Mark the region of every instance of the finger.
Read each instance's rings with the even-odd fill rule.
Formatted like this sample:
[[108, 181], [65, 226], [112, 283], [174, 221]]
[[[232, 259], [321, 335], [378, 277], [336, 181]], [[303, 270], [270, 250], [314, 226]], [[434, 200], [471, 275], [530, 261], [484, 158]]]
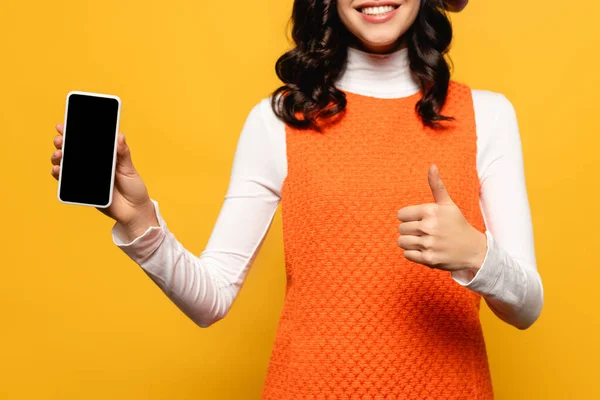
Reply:
[[64, 125], [62, 124], [57, 124], [55, 128], [56, 128], [57, 132], [61, 135], [63, 135], [64, 127]]
[[404, 222], [413, 221], [419, 221], [424, 217], [427, 204], [421, 204], [419, 205], [414, 205], [401, 208], [398, 212], [398, 219]]
[[60, 135], [56, 135], [53, 141], [54, 145], [57, 149], [61, 149], [62, 147], [63, 141], [63, 137]]
[[424, 260], [423, 259], [423, 254], [421, 251], [417, 250], [404, 250], [404, 257], [409, 260], [418, 263], [423, 264]]
[[119, 133], [117, 139], [118, 141], [117, 146], [118, 144], [117, 150], [118, 156], [117, 161], [119, 170], [124, 174], [129, 175], [135, 175], [136, 171], [132, 161], [130, 149], [123, 134]]
[[54, 165], [59, 165], [62, 158], [62, 150], [57, 150], [52, 154], [51, 159], [51, 163]]
[[451, 198], [439, 174], [439, 170], [435, 164], [432, 164], [429, 170], [428, 178], [428, 182], [432, 192], [434, 198], [436, 203], [441, 204], [445, 204], [452, 203]]
[[56, 165], [52, 167], [51, 174], [54, 178], [58, 180], [59, 177], [60, 167]]
[[402, 222], [399, 227], [399, 233], [403, 235], [409, 235], [420, 236], [425, 234], [425, 232], [421, 229], [422, 225], [422, 221], [412, 221], [408, 222]]
[[423, 237], [419, 236], [407, 235], [401, 235], [398, 239], [398, 245], [402, 248], [408, 250], [424, 250], [425, 248], [423, 241]]

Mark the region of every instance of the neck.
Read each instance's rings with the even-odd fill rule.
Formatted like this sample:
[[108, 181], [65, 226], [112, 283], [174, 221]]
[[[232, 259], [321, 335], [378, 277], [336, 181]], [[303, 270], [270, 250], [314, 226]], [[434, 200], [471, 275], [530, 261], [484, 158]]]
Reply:
[[413, 77], [410, 68], [408, 56], [408, 48], [402, 45], [390, 53], [373, 53], [353, 47], [347, 47], [347, 61], [345, 66], [337, 80], [335, 85], [341, 90], [373, 97], [390, 98], [406, 97], [414, 94], [420, 90], [418, 83]]

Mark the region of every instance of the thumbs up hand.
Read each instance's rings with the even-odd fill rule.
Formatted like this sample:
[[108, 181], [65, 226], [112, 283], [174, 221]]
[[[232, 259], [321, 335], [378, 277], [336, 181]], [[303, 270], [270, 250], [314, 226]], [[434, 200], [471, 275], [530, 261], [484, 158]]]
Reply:
[[436, 166], [432, 165], [429, 170], [428, 179], [435, 203], [429, 203], [404, 207], [398, 211], [398, 219], [402, 221], [399, 227], [400, 236], [397, 244], [404, 249], [404, 258], [434, 268], [448, 271], [469, 270], [473, 276], [482, 265], [487, 251], [487, 236], [475, 228], [466, 220], [459, 208], [453, 201], [445, 187]]

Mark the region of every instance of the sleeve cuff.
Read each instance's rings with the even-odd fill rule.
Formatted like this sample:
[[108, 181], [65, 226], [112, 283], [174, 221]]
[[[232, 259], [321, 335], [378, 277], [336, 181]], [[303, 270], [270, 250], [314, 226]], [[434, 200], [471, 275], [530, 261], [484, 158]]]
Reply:
[[490, 232], [486, 229], [487, 245], [487, 249], [485, 257], [481, 267], [472, 279], [469, 270], [452, 271], [451, 275], [454, 280], [461, 285], [481, 294], [486, 295], [490, 293], [500, 275], [502, 267], [502, 259], [495, 241]]
[[165, 220], [162, 218], [157, 201], [151, 199], [154, 207], [159, 226], [151, 226], [141, 235], [136, 238], [132, 241], [126, 243], [122, 225], [116, 222], [111, 230], [111, 234], [113, 243], [124, 251], [131, 259], [140, 265], [150, 255], [155, 251], [162, 242], [168, 231]]

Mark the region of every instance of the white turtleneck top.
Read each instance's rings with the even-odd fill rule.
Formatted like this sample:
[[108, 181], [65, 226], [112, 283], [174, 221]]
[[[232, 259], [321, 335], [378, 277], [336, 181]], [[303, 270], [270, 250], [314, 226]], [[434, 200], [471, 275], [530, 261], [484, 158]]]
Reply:
[[[160, 226], [153, 226], [133, 241], [126, 244], [122, 226], [116, 222], [111, 231], [113, 242], [136, 262], [175, 304], [200, 327], [207, 327], [226, 316], [240, 290], [269, 229], [280, 200], [282, 184], [287, 172], [285, 124], [274, 115], [268, 97], [260, 100], [249, 112], [237, 144], [227, 193], [205, 249], [197, 256], [186, 250], [169, 229], [159, 210], [158, 202], [152, 199]], [[481, 185], [480, 204], [485, 223], [488, 249], [483, 264], [474, 277], [465, 271], [452, 272], [453, 279], [459, 284], [482, 295], [490, 308], [500, 319], [520, 329], [526, 329], [539, 317], [543, 303], [543, 286], [537, 269], [531, 218], [524, 174], [524, 167], [519, 130], [513, 105], [501, 94], [480, 90], [472, 90], [477, 134], [477, 148], [476, 167]], [[368, 53], [349, 47], [347, 63], [335, 85], [342, 90], [368, 96], [387, 98], [405, 97], [418, 92], [419, 88], [410, 73], [407, 50], [403, 49], [385, 55]]]

